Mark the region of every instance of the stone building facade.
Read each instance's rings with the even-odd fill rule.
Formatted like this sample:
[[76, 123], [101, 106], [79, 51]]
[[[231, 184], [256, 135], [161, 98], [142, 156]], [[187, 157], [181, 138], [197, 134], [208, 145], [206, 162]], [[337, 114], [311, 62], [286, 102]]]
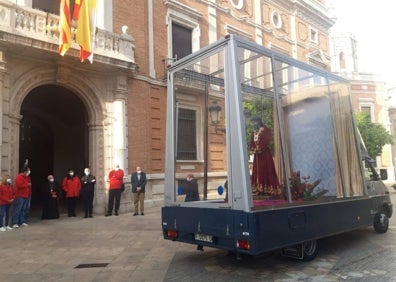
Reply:
[[[353, 35], [349, 33], [335, 32], [330, 35], [330, 50], [332, 71], [343, 77], [349, 81], [351, 86], [351, 95], [353, 107], [356, 112], [365, 111], [370, 114], [372, 122], [381, 124], [392, 134], [390, 126], [390, 121], [388, 111], [388, 95], [386, 89], [386, 83], [371, 73], [364, 73], [359, 71], [357, 41]], [[381, 156], [377, 157], [376, 161], [378, 169], [386, 170], [389, 182], [395, 180], [394, 162], [392, 156], [392, 149], [391, 145], [385, 145], [382, 152]]]
[[[93, 63], [80, 63], [78, 59], [79, 48], [76, 43], [63, 57], [58, 54], [59, 34], [59, 1], [31, 0], [0, 0], [0, 91], [2, 96], [0, 109], [1, 171], [15, 176], [27, 158], [32, 169], [33, 191], [33, 207], [40, 205], [39, 187], [49, 173], [54, 173], [59, 182], [69, 168], [73, 168], [81, 177], [84, 167], [89, 166], [98, 179], [94, 207], [95, 213], [104, 213], [106, 206], [108, 172], [118, 163], [126, 172], [125, 182], [129, 188], [130, 175], [138, 164], [146, 172], [149, 180], [146, 195], [146, 204], [162, 203], [164, 173], [165, 139], [166, 67], [174, 61], [229, 34], [235, 34], [303, 61], [330, 70], [329, 29], [335, 22], [328, 16], [324, 0], [282, 0], [278, 1], [260, 0], [98, 0], [96, 44]], [[129, 211], [131, 207], [131, 193], [128, 188], [123, 195], [121, 211]], [[193, 101], [180, 101], [187, 107], [194, 107]], [[185, 166], [194, 166], [199, 160], [186, 162]]]
[[[390, 131], [391, 134], [394, 138], [396, 135], [396, 87], [392, 87], [387, 90], [388, 114], [389, 115]], [[392, 163], [395, 164], [396, 162], [396, 143], [395, 141], [393, 145], [391, 145]], [[394, 167], [394, 175], [396, 176], [396, 170]], [[393, 178], [389, 180], [395, 181], [396, 177]]]

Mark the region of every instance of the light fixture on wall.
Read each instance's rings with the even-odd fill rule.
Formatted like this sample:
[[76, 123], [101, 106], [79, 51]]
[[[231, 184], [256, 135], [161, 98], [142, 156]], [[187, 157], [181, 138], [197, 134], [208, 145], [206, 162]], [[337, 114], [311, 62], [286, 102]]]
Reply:
[[211, 122], [215, 127], [215, 132], [216, 134], [221, 133], [226, 133], [226, 129], [219, 126], [220, 121], [220, 117], [221, 111], [222, 110], [221, 106], [217, 104], [217, 101], [213, 101], [210, 107], [209, 108], [209, 113], [211, 121]]

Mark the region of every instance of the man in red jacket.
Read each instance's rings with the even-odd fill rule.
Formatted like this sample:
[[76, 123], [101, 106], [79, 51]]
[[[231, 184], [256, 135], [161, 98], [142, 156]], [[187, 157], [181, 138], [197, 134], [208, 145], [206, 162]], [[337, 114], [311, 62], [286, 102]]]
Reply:
[[62, 182], [62, 188], [65, 194], [67, 200], [68, 212], [68, 217], [75, 217], [76, 215], [76, 208], [77, 200], [80, 194], [81, 189], [81, 185], [80, 178], [74, 174], [74, 170], [73, 169], [69, 169], [67, 174], [64, 178]]
[[24, 167], [23, 171], [16, 176], [15, 181], [15, 190], [14, 209], [14, 213], [12, 221], [13, 225], [13, 228], [17, 228], [20, 226], [28, 226], [27, 221], [27, 214], [28, 210], [29, 198], [32, 193], [30, 173], [31, 172], [29, 167]]
[[121, 194], [121, 188], [123, 184], [124, 171], [118, 167], [120, 165], [116, 165], [115, 169], [110, 171], [109, 176], [109, 189], [108, 208], [108, 212], [104, 215], [107, 216], [111, 216], [113, 211], [114, 200], [115, 198], [115, 204], [114, 213], [117, 217], [119, 214], [119, 210]]

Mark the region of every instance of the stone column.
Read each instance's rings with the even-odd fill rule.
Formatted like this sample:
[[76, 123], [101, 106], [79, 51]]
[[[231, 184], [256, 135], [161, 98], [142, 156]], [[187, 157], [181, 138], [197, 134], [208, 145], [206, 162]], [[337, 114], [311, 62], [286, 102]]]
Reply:
[[[128, 170], [128, 164], [127, 160], [128, 156], [127, 143], [127, 114], [126, 110], [127, 88], [128, 87], [127, 80], [127, 76], [119, 75], [117, 78], [117, 83], [115, 95], [113, 103], [113, 123], [112, 127], [113, 135], [112, 137], [114, 161], [119, 164], [124, 171], [124, 183], [128, 183], [130, 182]], [[132, 210], [132, 199], [131, 190], [128, 184], [124, 193], [122, 193], [121, 199], [120, 212], [124, 213]]]
[[4, 109], [4, 105], [3, 101], [9, 99], [8, 94], [9, 93], [5, 90], [6, 86], [5, 83], [6, 67], [5, 52], [2, 50], [0, 50], [0, 125], [2, 125], [2, 128], [0, 128], [0, 156], [2, 156], [2, 160], [0, 163], [0, 171], [9, 171], [9, 169], [7, 165], [3, 163], [3, 156], [5, 155], [3, 151], [3, 143], [4, 141], [3, 130], [8, 127], [4, 126], [4, 122], [3, 115], [7, 112], [8, 114], [8, 109]]
[[[388, 108], [388, 112], [390, 124], [390, 132], [392, 136], [396, 136], [396, 107], [394, 106], [392, 106]], [[395, 162], [396, 164], [396, 144], [392, 144], [394, 145], [391, 145], [392, 163], [394, 168], [392, 178], [389, 178], [388, 176], [388, 180], [393, 181], [396, 179], [395, 177], [396, 173], [395, 169], [396, 167]]]
[[106, 192], [107, 184], [105, 180], [105, 175], [106, 175], [104, 163], [104, 128], [103, 124], [89, 124], [89, 138], [90, 142], [89, 147], [89, 165], [91, 172], [95, 175], [96, 179], [94, 205], [94, 214], [104, 214], [106, 210]]
[[17, 175], [19, 172], [19, 148], [20, 124], [22, 117], [21, 115], [13, 115], [9, 114], [9, 121], [8, 125], [9, 129], [9, 134], [8, 139], [9, 143], [8, 152], [2, 156], [2, 163], [6, 162], [8, 165], [2, 169], [7, 169], [10, 175]]
[[113, 148], [114, 164], [119, 164], [120, 168], [127, 170], [127, 165], [126, 159], [127, 155], [126, 148], [126, 128], [125, 105], [125, 100], [120, 99], [116, 99], [113, 103], [113, 116], [114, 120], [113, 125]]

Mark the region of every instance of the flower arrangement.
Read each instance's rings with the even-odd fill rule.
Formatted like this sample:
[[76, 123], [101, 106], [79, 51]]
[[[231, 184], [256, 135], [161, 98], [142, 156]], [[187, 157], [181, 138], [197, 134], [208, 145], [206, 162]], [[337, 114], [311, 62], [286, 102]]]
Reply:
[[319, 179], [313, 182], [310, 182], [310, 176], [300, 176], [300, 171], [296, 171], [298, 172], [293, 172], [292, 175], [289, 180], [290, 180], [290, 185], [292, 200], [306, 200], [310, 201], [315, 200], [328, 192], [328, 190], [324, 189], [319, 190], [315, 192], [315, 189], [321, 181], [321, 179]]

